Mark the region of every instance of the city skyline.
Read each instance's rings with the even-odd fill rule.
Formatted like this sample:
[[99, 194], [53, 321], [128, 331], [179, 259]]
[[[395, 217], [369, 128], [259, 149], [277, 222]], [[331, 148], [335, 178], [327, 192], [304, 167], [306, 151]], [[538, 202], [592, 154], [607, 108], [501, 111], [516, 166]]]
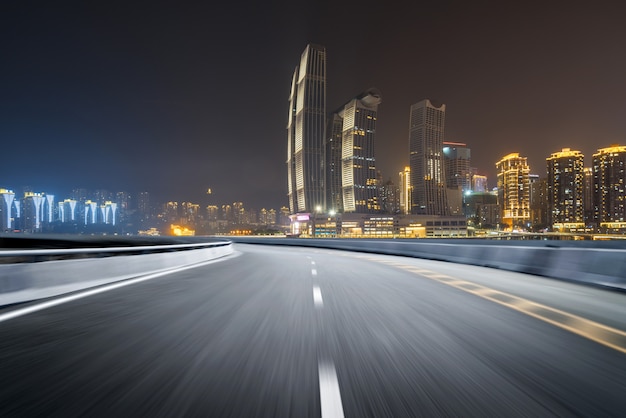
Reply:
[[[6, 7], [7, 24], [1, 28], [6, 64], [0, 71], [2, 83], [0, 133], [7, 155], [0, 170], [0, 186], [16, 188], [30, 184], [35, 189], [60, 189], [68, 183], [93, 188], [143, 190], [180, 200], [194, 199], [210, 187], [218, 201], [236, 201], [242, 195], [259, 207], [286, 204], [284, 136], [287, 119], [285, 108], [293, 66], [307, 43], [324, 44], [328, 55], [328, 109], [334, 109], [369, 86], [376, 86], [386, 98], [378, 116], [376, 162], [385, 179], [394, 179], [407, 163], [409, 105], [427, 96], [447, 104], [446, 141], [466, 143], [472, 150], [472, 165], [489, 177], [489, 187], [495, 187], [495, 160], [514, 151], [527, 156], [532, 172], [545, 176], [545, 154], [568, 147], [585, 153], [587, 166], [595, 149], [626, 142], [626, 88], [621, 81], [626, 65], [623, 54], [626, 32], [615, 9], [578, 5], [519, 5], [512, 9], [461, 4], [452, 7], [442, 4], [396, 6], [375, 3], [359, 8], [322, 2], [315, 10], [297, 1], [291, 7], [251, 5], [242, 12], [240, 5], [196, 6], [183, 10], [154, 6], [148, 9], [130, 5], [122, 9], [93, 5], [67, 10], [44, 4], [35, 8], [18, 5]], [[357, 40], [345, 24], [348, 19], [366, 29]], [[243, 103], [253, 104], [243, 111]]]

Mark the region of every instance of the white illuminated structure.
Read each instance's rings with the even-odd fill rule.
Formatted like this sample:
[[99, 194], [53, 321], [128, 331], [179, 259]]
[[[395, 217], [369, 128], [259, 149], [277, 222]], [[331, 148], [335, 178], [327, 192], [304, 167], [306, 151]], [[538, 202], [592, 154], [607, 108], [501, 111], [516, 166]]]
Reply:
[[84, 205], [85, 205], [85, 217], [84, 221], [86, 226], [88, 223], [95, 224], [97, 219], [97, 203], [90, 200], [87, 200]]
[[54, 195], [46, 194], [45, 197], [45, 203], [47, 206], [47, 216], [45, 220], [46, 221], [50, 223], [54, 222]]
[[288, 197], [291, 213], [306, 212], [312, 212], [317, 206], [326, 207], [325, 172], [326, 81], [326, 51], [324, 47], [317, 45], [309, 44], [304, 51], [299, 64], [294, 71], [289, 99], [288, 128], [288, 153], [287, 157], [288, 175]]
[[107, 200], [101, 208], [103, 215], [103, 222], [106, 224], [110, 224], [115, 225], [116, 223], [117, 203], [112, 202]]
[[40, 193], [27, 192], [24, 197], [24, 223], [25, 221], [24, 229], [34, 231], [40, 230], [43, 210], [44, 196]]
[[[65, 199], [64, 201], [59, 203], [60, 213], [59, 211], [59, 216], [62, 222], [72, 222], [76, 221], [76, 211], [77, 201], [73, 199]], [[64, 207], [61, 209], [61, 205]]]
[[0, 194], [2, 197], [2, 205], [1, 207], [3, 216], [2, 219], [2, 230], [11, 230], [13, 226], [12, 223], [12, 211], [15, 194], [10, 190], [0, 189]]

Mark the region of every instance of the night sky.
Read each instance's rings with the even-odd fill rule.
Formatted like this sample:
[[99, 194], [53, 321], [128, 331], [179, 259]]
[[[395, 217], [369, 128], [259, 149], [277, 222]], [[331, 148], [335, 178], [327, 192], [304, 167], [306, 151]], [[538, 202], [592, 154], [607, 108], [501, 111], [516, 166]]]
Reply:
[[[380, 89], [383, 101], [379, 109], [376, 158], [385, 179], [397, 180], [397, 173], [408, 161], [408, 117], [410, 105], [426, 97], [447, 104], [446, 139], [466, 143], [472, 150], [473, 164], [495, 186], [495, 161], [512, 151], [529, 157], [532, 172], [545, 176], [545, 158], [565, 146], [584, 151], [587, 167], [596, 148], [626, 143], [626, 7], [598, 2], [519, 2], [411, 2], [338, 2], [288, 1], [284, 2], [231, 2], [217, 7], [212, 1], [197, 5], [145, 3], [141, 6], [98, 1], [62, 7], [63, 2], [17, 2], [0, 10], [0, 139], [2, 143], [0, 187], [17, 189], [28, 184], [38, 191], [64, 193], [75, 187], [150, 192], [158, 199], [221, 203], [241, 201], [251, 208], [286, 206], [286, 130], [288, 98], [292, 73], [307, 42], [327, 46], [329, 112], [371, 86]], [[215, 192], [209, 197], [204, 192], [209, 187]]]

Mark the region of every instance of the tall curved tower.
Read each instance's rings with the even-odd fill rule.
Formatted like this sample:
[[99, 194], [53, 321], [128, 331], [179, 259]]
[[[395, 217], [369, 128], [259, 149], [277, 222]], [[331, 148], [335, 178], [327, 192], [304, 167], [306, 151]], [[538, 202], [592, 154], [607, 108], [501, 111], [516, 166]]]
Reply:
[[289, 110], [287, 130], [288, 134], [288, 154], [287, 158], [288, 174], [288, 196], [291, 213], [304, 212], [312, 212], [325, 210], [325, 134], [326, 112], [326, 52], [324, 47], [309, 43], [302, 54], [300, 64], [296, 68], [293, 75], [289, 102]]

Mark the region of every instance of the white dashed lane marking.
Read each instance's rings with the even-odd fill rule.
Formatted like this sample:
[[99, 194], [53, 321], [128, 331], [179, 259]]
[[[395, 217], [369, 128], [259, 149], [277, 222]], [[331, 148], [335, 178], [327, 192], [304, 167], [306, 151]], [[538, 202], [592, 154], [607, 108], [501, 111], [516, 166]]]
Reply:
[[344, 414], [339, 386], [336, 372], [334, 364], [331, 362], [324, 362], [320, 361], [318, 365], [320, 390], [321, 412], [321, 418], [343, 418]]
[[319, 308], [323, 307], [323, 300], [321, 290], [318, 286], [314, 286], [313, 289], [313, 297], [314, 305]]

